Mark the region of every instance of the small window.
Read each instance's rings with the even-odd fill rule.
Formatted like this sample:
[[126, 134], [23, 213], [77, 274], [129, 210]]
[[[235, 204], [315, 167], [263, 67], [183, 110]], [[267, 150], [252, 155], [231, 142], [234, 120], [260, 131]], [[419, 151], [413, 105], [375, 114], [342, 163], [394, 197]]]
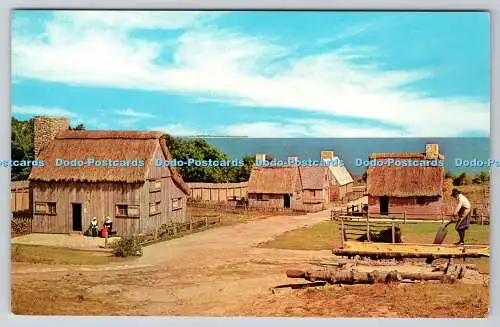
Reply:
[[48, 210], [48, 214], [50, 214], [55, 215], [56, 213], [56, 203], [54, 202], [49, 202], [48, 204], [47, 202]]
[[127, 216], [127, 205], [123, 205], [119, 204], [121, 205], [116, 205], [116, 215], [119, 216]]
[[37, 214], [41, 214], [56, 215], [56, 203], [54, 202], [36, 202], [35, 205], [35, 213]]
[[172, 200], [172, 210], [176, 210], [181, 208], [182, 202], [181, 204], [182, 198], [175, 198], [173, 199]]
[[157, 201], [159, 202], [154, 203], [150, 203], [150, 215], [156, 214], [161, 212], [161, 207], [160, 209], [161, 202]]
[[258, 201], [262, 201], [264, 198], [262, 193], [258, 193], [257, 195], [257, 199]]
[[36, 202], [35, 205], [35, 213], [39, 214], [43, 214], [47, 212], [47, 204], [45, 203], [40, 202]]
[[158, 188], [157, 189], [161, 188], [161, 181], [159, 180], [157, 181], [155, 181], [154, 184], [154, 188]]

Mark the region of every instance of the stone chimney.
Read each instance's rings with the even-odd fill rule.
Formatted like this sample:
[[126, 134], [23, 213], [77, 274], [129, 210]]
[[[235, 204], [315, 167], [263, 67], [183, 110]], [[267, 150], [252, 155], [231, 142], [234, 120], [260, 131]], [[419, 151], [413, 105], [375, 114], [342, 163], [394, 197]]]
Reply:
[[261, 153], [257, 153], [255, 156], [256, 162], [259, 166], [259, 164], [261, 165], [266, 159], [266, 154]]
[[334, 157], [334, 152], [332, 151], [321, 151], [320, 158], [321, 161], [329, 160], [333, 161]]
[[48, 145], [55, 137], [60, 131], [69, 129], [70, 123], [68, 119], [59, 117], [34, 117], [34, 152], [35, 158], [38, 158], [41, 149]]
[[426, 144], [426, 158], [430, 160], [434, 160], [438, 159], [439, 153], [439, 145], [437, 144]]

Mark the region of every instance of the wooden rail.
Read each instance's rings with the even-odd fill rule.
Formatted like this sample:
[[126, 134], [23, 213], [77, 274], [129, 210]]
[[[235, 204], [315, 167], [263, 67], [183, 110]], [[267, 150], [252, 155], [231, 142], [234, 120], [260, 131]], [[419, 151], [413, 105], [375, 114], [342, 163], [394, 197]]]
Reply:
[[370, 221], [370, 217], [366, 217], [366, 219], [362, 220], [355, 221], [349, 220], [345, 220], [343, 216], [339, 216], [340, 222], [339, 226], [341, 247], [343, 247], [345, 242], [351, 239], [357, 239], [365, 235], [369, 243], [371, 240], [371, 233], [378, 233], [391, 227], [391, 232], [392, 244], [396, 243], [396, 227], [400, 227], [398, 223], [394, 221], [382, 222], [384, 221]]

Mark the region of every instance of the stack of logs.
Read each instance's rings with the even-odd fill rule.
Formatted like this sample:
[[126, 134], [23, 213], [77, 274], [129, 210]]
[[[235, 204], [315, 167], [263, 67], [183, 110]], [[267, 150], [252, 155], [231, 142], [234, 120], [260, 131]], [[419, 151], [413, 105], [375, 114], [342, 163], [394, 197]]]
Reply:
[[323, 281], [332, 284], [360, 284], [397, 283], [405, 280], [418, 281], [439, 281], [442, 283], [453, 283], [463, 277], [465, 272], [466, 266], [454, 264], [450, 262], [446, 266], [434, 270], [443, 272], [425, 273], [401, 272], [396, 270], [390, 271], [384, 271], [376, 270], [369, 272], [360, 271], [353, 268], [343, 268], [313, 271], [289, 270], [286, 273], [288, 278], [301, 278], [313, 282]]

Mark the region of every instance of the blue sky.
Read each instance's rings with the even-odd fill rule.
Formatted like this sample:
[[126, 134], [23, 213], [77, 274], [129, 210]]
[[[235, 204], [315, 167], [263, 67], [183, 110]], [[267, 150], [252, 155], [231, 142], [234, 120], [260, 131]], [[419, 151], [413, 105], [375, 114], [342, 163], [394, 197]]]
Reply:
[[479, 12], [227, 12], [16, 11], [12, 16], [12, 115], [24, 120], [35, 115], [67, 116], [74, 124], [84, 123], [88, 129], [161, 130], [174, 135], [216, 134], [261, 137], [430, 137], [490, 136], [490, 54], [489, 13]]

